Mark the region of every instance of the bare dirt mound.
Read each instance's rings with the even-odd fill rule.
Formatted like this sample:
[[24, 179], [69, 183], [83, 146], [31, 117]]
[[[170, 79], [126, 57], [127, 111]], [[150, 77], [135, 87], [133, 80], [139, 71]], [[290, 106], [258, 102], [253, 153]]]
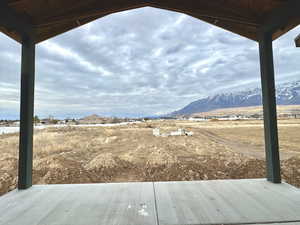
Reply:
[[[84, 166], [78, 162], [58, 155], [35, 161], [34, 174], [34, 183], [43, 184], [81, 183], [120, 182], [143, 181], [181, 181], [196, 180], [229, 179], [260, 178], [265, 177], [265, 161], [253, 158], [246, 158], [244, 155], [238, 154], [221, 153], [216, 156], [202, 156], [184, 161], [179, 161], [173, 156], [159, 152], [150, 154], [148, 162], [144, 164], [135, 164], [119, 158], [110, 154], [100, 154]], [[300, 161], [298, 158], [292, 158], [282, 162], [282, 169], [283, 179], [292, 184], [299, 186], [300, 172], [298, 168]], [[17, 179], [16, 174], [6, 171], [0, 170], [0, 195], [15, 188]]]
[[0, 155], [0, 170], [13, 170], [17, 169], [18, 162], [18, 158], [14, 156], [11, 154], [8, 153], [4, 153]]
[[282, 173], [283, 179], [287, 180], [285, 181], [287, 182], [298, 187], [300, 187], [300, 167], [299, 169], [300, 162], [300, 158], [296, 157], [295, 157], [290, 158], [290, 159], [282, 161], [281, 165], [282, 169]]
[[220, 179], [256, 178], [264, 177], [265, 173], [265, 165], [264, 161], [255, 159], [247, 158], [241, 155], [235, 154], [230, 158], [228, 154], [219, 154], [219, 157], [211, 156], [207, 156], [199, 157], [193, 160], [177, 162], [171, 164], [167, 164], [155, 165], [151, 167], [149, 166], [145, 169], [144, 176], [145, 181], [159, 181], [163, 180], [168, 181], [201, 180]]
[[85, 168], [89, 170], [94, 169], [108, 168], [112, 168], [118, 166], [118, 164], [120, 160], [118, 157], [112, 155], [114, 154], [111, 153], [102, 153], [104, 154], [100, 154], [91, 160], [85, 167]]
[[129, 174], [133, 172], [128, 172], [135, 168], [135, 166], [131, 163], [130, 162], [113, 155], [112, 153], [104, 153], [98, 155], [89, 162], [84, 167], [89, 173], [93, 174], [93, 182], [102, 182], [100, 181], [107, 182], [116, 181], [116, 177], [122, 178], [119, 177], [120, 174]]
[[92, 174], [85, 170], [80, 162], [67, 158], [61, 154], [57, 154], [57, 155], [44, 158], [39, 160], [35, 160], [33, 165], [34, 169], [33, 173], [34, 179], [34, 183], [42, 184], [45, 183], [51, 184], [60, 183], [88, 183], [92, 181]]
[[17, 179], [17, 173], [18, 161], [17, 157], [11, 154], [7, 153], [1, 153], [0, 156], [0, 195], [8, 191], [12, 190], [16, 187]]
[[176, 155], [172, 154], [172, 152], [168, 151], [166, 151], [162, 148], [155, 146], [151, 152], [148, 156], [148, 159], [146, 163], [150, 168], [150, 166], [161, 165], [168, 165], [176, 163], [178, 160]]
[[0, 195], [1, 195], [11, 190], [15, 189], [17, 182], [17, 178], [16, 174], [1, 170], [0, 171]]
[[[265, 158], [262, 128], [235, 128], [235, 123], [240, 124], [240, 122], [204, 122], [198, 123], [187, 121], [159, 121], [119, 127], [82, 127], [52, 128], [35, 132], [34, 147], [34, 154], [33, 177], [34, 184], [89, 183], [113, 182], [150, 181], [169, 181], [192, 180], [259, 178], [265, 177]], [[298, 134], [300, 127], [287, 127], [280, 130], [281, 156], [289, 156], [281, 158], [282, 176], [287, 182], [300, 187], [300, 155]], [[18, 134], [0, 136], [0, 195], [15, 188], [17, 183], [18, 147]], [[193, 136], [163, 137], [154, 137], [152, 131], [156, 127], [170, 131], [182, 128], [195, 132]], [[255, 123], [246, 121], [243, 125]], [[299, 119], [293, 123], [299, 123]]]

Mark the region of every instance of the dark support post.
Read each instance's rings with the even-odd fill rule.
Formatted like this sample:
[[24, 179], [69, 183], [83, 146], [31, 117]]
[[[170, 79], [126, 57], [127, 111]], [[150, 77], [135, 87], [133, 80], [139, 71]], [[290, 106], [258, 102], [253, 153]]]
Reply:
[[276, 183], [281, 183], [280, 164], [279, 154], [278, 135], [277, 124], [276, 101], [275, 87], [274, 76], [273, 53], [272, 44], [272, 35], [268, 33], [264, 33], [260, 35], [259, 46], [260, 59], [261, 75], [262, 97], [263, 101], [264, 123], [265, 147], [266, 154], [267, 172], [267, 180]]
[[295, 43], [296, 47], [300, 47], [300, 33], [295, 39]]
[[32, 172], [33, 150], [33, 126], [34, 104], [34, 91], [35, 69], [35, 44], [33, 40], [28, 37], [22, 38], [22, 48], [21, 71], [21, 95], [20, 118], [20, 129], [19, 152], [19, 162], [18, 185], [18, 189], [26, 189], [32, 186]]

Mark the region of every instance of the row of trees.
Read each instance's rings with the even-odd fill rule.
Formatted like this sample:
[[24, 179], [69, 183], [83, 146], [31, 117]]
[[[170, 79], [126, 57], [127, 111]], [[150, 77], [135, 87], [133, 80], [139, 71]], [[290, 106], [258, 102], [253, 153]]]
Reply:
[[57, 119], [56, 120], [53, 116], [49, 116], [47, 119], [41, 120], [36, 114], [33, 119], [34, 124], [37, 124], [42, 122], [43, 121], [47, 121], [48, 124], [56, 124], [60, 121]]

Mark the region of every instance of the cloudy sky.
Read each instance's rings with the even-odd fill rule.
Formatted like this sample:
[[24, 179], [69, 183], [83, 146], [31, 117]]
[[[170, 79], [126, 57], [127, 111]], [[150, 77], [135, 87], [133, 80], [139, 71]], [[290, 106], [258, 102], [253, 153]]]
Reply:
[[[178, 109], [195, 100], [215, 93], [233, 91], [260, 86], [260, 78], [257, 43], [208, 24], [183, 14], [147, 7], [113, 14], [39, 44], [36, 50], [36, 82], [35, 113], [41, 117], [52, 115], [59, 117], [79, 117], [95, 113], [106, 116], [136, 116], [151, 115], [169, 112]], [[0, 119], [9, 118], [19, 118], [20, 57], [21, 48], [19, 44], [0, 33]], [[274, 52], [276, 71], [276, 82], [280, 83], [300, 79], [300, 49], [295, 48], [293, 40], [300, 32], [299, 26], [274, 42]]]

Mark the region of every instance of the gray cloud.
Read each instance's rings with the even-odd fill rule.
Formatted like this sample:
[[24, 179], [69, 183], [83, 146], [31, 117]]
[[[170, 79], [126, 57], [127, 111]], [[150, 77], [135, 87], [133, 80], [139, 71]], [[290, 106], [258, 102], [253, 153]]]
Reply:
[[[41, 116], [49, 115], [78, 117], [94, 113], [105, 115], [128, 116], [137, 116], [168, 112], [178, 109], [196, 99], [222, 91], [230, 91], [259, 86], [260, 82], [258, 47], [257, 43], [208, 24], [186, 15], [148, 7], [110, 15], [42, 43], [37, 46], [35, 113]], [[17, 117], [19, 110], [20, 54], [20, 45], [1, 34], [0, 39], [0, 117]], [[294, 47], [293, 39], [300, 32], [298, 27], [274, 42], [274, 60], [276, 67], [276, 79], [279, 83], [299, 78], [299, 50]]]

